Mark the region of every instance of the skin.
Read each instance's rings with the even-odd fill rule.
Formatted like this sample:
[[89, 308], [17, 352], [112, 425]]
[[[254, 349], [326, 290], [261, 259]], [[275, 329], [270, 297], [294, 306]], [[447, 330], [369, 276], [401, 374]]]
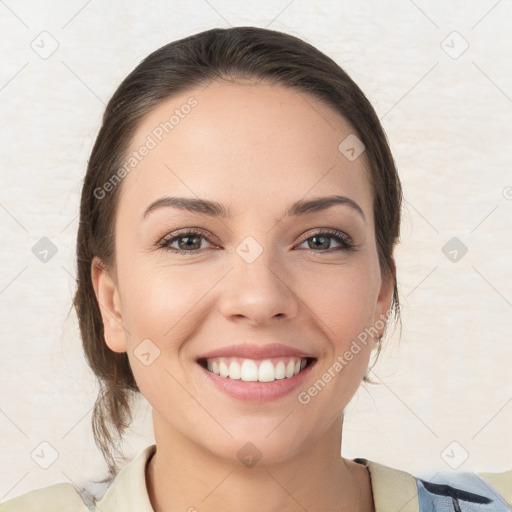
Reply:
[[[132, 141], [131, 152], [141, 146], [155, 127], [193, 96], [199, 103], [123, 180], [115, 223], [116, 267], [107, 270], [96, 257], [92, 264], [93, 283], [103, 316], [106, 343], [114, 352], [127, 352], [139, 388], [152, 407], [157, 451], [147, 467], [146, 480], [151, 503], [156, 512], [241, 510], [248, 511], [374, 511], [371, 484], [366, 467], [340, 456], [343, 410], [359, 386], [378, 336], [370, 340], [306, 406], [296, 399], [326, 372], [365, 328], [372, 327], [390, 308], [395, 276], [382, 276], [378, 261], [373, 219], [372, 190], [363, 156], [349, 162], [337, 147], [354, 130], [344, 118], [315, 98], [284, 87], [239, 80], [235, 82], [218, 81], [176, 96], [157, 107], [139, 126]], [[303, 387], [282, 398], [264, 403], [249, 403], [226, 396], [207, 382], [195, 359], [212, 349], [245, 342], [259, 344], [278, 342], [313, 353], [317, 359]], [[144, 210], [163, 195], [214, 200], [233, 210], [232, 219], [214, 218], [169, 207], [156, 209], [142, 220]], [[345, 204], [299, 217], [283, 217], [285, 210], [296, 200], [335, 195], [346, 195], [359, 205], [366, 219]], [[207, 239], [198, 238], [194, 254], [176, 254], [154, 246], [165, 236], [188, 227], [201, 228]], [[317, 247], [311, 239], [322, 228], [336, 229], [351, 237], [357, 251], [335, 251], [341, 244], [331, 237]], [[235, 250], [248, 235], [255, 239], [264, 252], [249, 264]], [[143, 365], [133, 351], [146, 338], [161, 351], [151, 365]], [[236, 453], [249, 441], [258, 448], [262, 458], [252, 468], [242, 464]], [[173, 248], [184, 248], [187, 238], [173, 242]]]

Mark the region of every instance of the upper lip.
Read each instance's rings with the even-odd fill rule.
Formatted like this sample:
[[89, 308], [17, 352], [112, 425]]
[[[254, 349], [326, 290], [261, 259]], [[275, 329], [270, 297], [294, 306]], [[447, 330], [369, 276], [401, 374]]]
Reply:
[[209, 359], [219, 357], [237, 357], [251, 359], [263, 359], [275, 357], [287, 357], [310, 358], [315, 358], [311, 354], [286, 345], [276, 343], [266, 344], [267, 345], [244, 344], [232, 345], [219, 348], [199, 356], [198, 359]]

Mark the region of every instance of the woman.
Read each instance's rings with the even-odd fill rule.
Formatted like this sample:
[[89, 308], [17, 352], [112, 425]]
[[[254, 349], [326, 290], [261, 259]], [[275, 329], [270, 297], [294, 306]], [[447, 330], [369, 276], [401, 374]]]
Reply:
[[[240, 510], [247, 511], [327, 511], [510, 510], [512, 472], [494, 475], [459, 474], [430, 482], [362, 458], [351, 460], [341, 457], [342, 412], [366, 376], [371, 352], [379, 349], [389, 320], [398, 319], [399, 307], [393, 251], [400, 235], [401, 186], [383, 129], [365, 95], [336, 63], [310, 45], [288, 34], [251, 27], [210, 30], [170, 44], [151, 54], [123, 81], [107, 106], [83, 185], [77, 248], [78, 280], [75, 302], [86, 356], [102, 387], [93, 414], [94, 436], [110, 468], [108, 492], [86, 504], [71, 484], [60, 484], [31, 492], [1, 505], [0, 512], [38, 510], [159, 512]], [[119, 473], [113, 453], [131, 419], [131, 399], [139, 392], [151, 403], [156, 444], [148, 447]]]

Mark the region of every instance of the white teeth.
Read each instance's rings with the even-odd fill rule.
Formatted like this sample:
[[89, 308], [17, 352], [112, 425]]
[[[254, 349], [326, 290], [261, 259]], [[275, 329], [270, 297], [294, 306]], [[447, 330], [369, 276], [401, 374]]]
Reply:
[[275, 380], [275, 373], [273, 364], [269, 360], [265, 360], [260, 364], [259, 371], [259, 382], [271, 382]]
[[242, 381], [257, 381], [259, 376], [258, 368], [254, 361], [247, 359], [243, 362], [240, 373]]
[[237, 362], [233, 361], [229, 366], [229, 378], [232, 379], [237, 379], [235, 380], [241, 379], [241, 370], [240, 366]]
[[229, 371], [227, 365], [223, 362], [225, 361], [221, 361], [219, 364], [219, 368], [220, 376], [222, 377], [226, 377], [229, 375]]
[[286, 370], [284, 363], [285, 362], [279, 361], [281, 362], [278, 362], [275, 368], [275, 378], [277, 379], [281, 379], [285, 378], [285, 374]]
[[283, 359], [276, 362], [269, 359], [258, 361], [247, 359], [224, 357], [207, 360], [206, 365], [209, 371], [224, 378], [227, 378], [249, 382], [270, 382], [286, 378], [290, 378], [299, 373], [305, 368], [308, 360], [295, 357], [288, 360], [287, 365]]

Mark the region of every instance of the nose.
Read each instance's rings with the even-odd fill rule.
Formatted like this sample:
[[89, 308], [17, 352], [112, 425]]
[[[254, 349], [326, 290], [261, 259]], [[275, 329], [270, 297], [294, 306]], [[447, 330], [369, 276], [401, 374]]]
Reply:
[[278, 320], [282, 322], [296, 317], [300, 306], [300, 301], [294, 288], [293, 280], [290, 272], [283, 268], [283, 264], [264, 250], [254, 261], [250, 262], [235, 254], [232, 269], [223, 281], [219, 300], [221, 313], [230, 320], [244, 321], [252, 325], [264, 325]]

